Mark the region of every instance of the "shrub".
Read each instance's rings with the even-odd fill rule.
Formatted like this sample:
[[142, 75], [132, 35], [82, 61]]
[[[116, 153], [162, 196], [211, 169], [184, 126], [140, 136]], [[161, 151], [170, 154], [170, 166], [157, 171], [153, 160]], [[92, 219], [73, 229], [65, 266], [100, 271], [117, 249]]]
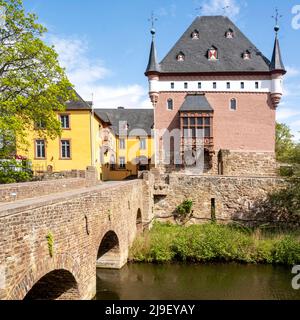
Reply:
[[131, 251], [131, 260], [141, 262], [155, 262], [160, 263], [176, 261], [189, 262], [231, 262], [281, 264], [290, 265], [300, 263], [300, 243], [296, 236], [292, 235], [276, 237], [274, 234], [268, 236], [258, 232], [226, 225], [220, 225], [213, 223], [202, 225], [195, 225], [188, 227], [184, 227], [176, 225], [167, 225], [155, 223], [151, 231], [140, 237], [136, 240]]
[[33, 175], [32, 171], [25, 165], [22, 163], [18, 162], [15, 160], [6, 160], [8, 161], [4, 161], [0, 162], [0, 184], [4, 184], [29, 181], [32, 179]]
[[186, 216], [191, 213], [193, 204], [193, 201], [189, 199], [186, 200], [180, 205], [176, 208], [176, 212], [180, 215], [185, 217]]

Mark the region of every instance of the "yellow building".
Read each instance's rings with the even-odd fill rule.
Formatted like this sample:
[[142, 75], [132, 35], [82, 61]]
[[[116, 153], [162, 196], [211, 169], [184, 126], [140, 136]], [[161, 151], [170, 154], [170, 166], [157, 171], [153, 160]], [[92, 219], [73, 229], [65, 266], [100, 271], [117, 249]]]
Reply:
[[122, 180], [137, 176], [139, 171], [149, 170], [154, 164], [154, 140], [152, 139], [153, 119], [153, 109], [127, 109], [119, 107], [118, 109], [96, 109], [95, 114], [102, 122], [107, 124], [107, 131], [109, 127], [108, 141], [104, 141], [103, 146], [105, 157], [102, 168], [103, 176], [103, 180]]
[[142, 109], [102, 109], [92, 110], [91, 103], [85, 101], [77, 94], [79, 100], [67, 103], [65, 112], [56, 114], [62, 126], [62, 132], [61, 136], [53, 140], [45, 137], [41, 137], [40, 130], [35, 130], [34, 125], [27, 138], [29, 143], [25, 150], [18, 150], [18, 154], [25, 156], [31, 161], [33, 171], [37, 174], [42, 174], [45, 172], [58, 172], [76, 170], [84, 170], [89, 166], [95, 166], [97, 170], [99, 180], [122, 180], [131, 177], [136, 177], [139, 170], [148, 170], [151, 166], [154, 147], [151, 135], [151, 129], [153, 125], [153, 111]]

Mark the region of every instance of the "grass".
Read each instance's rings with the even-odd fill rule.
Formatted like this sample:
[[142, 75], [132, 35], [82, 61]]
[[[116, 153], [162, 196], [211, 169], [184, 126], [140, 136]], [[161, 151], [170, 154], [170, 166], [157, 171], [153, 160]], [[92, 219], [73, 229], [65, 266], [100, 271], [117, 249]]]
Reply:
[[138, 237], [134, 243], [130, 253], [130, 261], [135, 262], [164, 263], [177, 262], [205, 263], [212, 262], [225, 262], [256, 263], [290, 265], [300, 264], [300, 236], [296, 233], [284, 233], [266, 232], [259, 230], [251, 230], [228, 225], [219, 225], [214, 223], [202, 225], [196, 225], [185, 227], [168, 224], [155, 223], [151, 230]]

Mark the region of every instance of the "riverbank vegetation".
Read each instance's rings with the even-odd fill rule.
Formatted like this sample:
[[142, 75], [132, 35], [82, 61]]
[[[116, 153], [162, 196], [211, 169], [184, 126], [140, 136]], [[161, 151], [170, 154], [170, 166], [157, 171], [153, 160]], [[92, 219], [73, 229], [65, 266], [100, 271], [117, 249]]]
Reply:
[[273, 264], [292, 265], [300, 263], [300, 232], [287, 233], [271, 232], [262, 231], [261, 229], [251, 230], [247, 228], [230, 225], [219, 225], [215, 223], [211, 223], [203, 225], [195, 225], [187, 227], [176, 225], [156, 223], [156, 221], [151, 231], [147, 231], [136, 239], [130, 253], [130, 261], [135, 262], [164, 263], [177, 262], [203, 263], [216, 262], [258, 263], [269, 264]]

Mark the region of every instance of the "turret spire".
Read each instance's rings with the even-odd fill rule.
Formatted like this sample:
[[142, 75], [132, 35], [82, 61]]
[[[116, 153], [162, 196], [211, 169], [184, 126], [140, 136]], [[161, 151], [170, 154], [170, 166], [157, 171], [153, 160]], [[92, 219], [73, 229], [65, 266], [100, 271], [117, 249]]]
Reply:
[[277, 7], [276, 10], [275, 16], [271, 16], [275, 19], [275, 25], [274, 30], [276, 34], [272, 58], [270, 66], [270, 71], [281, 71], [284, 73], [286, 73], [284, 65], [282, 60], [280, 47], [278, 37], [278, 33], [280, 29], [279, 24], [279, 19], [283, 16], [279, 14]]
[[155, 43], [155, 37], [156, 31], [154, 27], [155, 27], [155, 21], [159, 20], [155, 17], [153, 11], [151, 17], [149, 20], [151, 23], [151, 31], [152, 39], [150, 52], [148, 64], [146, 71], [146, 75], [150, 72], [159, 72], [159, 65], [157, 62], [157, 57]]

